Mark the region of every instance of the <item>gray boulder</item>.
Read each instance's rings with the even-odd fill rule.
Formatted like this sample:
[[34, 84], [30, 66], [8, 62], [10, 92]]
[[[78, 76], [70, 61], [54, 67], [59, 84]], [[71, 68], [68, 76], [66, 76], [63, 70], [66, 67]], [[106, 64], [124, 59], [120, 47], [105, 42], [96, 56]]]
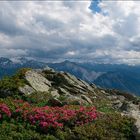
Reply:
[[77, 96], [76, 96], [70, 95], [72, 96], [67, 97], [65, 101], [66, 103], [67, 101], [67, 104], [82, 105], [85, 105], [90, 104], [88, 102]]
[[116, 109], [120, 109], [122, 107], [123, 103], [119, 100], [116, 100], [112, 102], [112, 106]]
[[81, 95], [81, 98], [88, 102], [90, 104], [92, 104], [92, 102], [90, 98], [85, 95]]
[[135, 125], [135, 129], [134, 134], [136, 138], [136, 140], [140, 140], [140, 110], [139, 105], [136, 105], [132, 103], [128, 102], [124, 102], [124, 103], [121, 108], [123, 112], [122, 115], [126, 115], [135, 119], [136, 120]]
[[56, 89], [50, 91], [50, 92], [52, 96], [52, 97], [59, 98], [60, 97], [60, 93], [59, 95], [58, 90], [54, 90]]
[[35, 91], [33, 88], [28, 85], [26, 85], [22, 87], [19, 87], [19, 91], [24, 94], [28, 94], [27, 95], [34, 93]]
[[25, 76], [27, 81], [28, 81], [28, 82], [32, 87], [33, 88], [37, 91], [42, 92], [48, 92], [50, 88], [51, 84], [51, 82], [47, 80], [47, 79], [37, 72], [33, 70], [26, 72]]

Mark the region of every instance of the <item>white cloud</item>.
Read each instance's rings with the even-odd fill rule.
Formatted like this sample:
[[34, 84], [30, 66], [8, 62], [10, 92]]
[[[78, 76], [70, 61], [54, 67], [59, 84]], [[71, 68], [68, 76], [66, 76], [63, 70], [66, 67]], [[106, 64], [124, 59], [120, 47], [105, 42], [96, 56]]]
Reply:
[[101, 9], [100, 13], [94, 12], [90, 9], [91, 1], [52, 1], [22, 1], [18, 2], [6, 1], [1, 1], [0, 4], [0, 56], [12, 57], [15, 56], [29, 56], [35, 58], [39, 57], [43, 59], [73, 59], [77, 60], [77, 59], [93, 61], [105, 61], [109, 63], [122, 63], [138, 63], [138, 60], [140, 60], [139, 54], [140, 48], [140, 25], [140, 1], [102, 1], [99, 5]]

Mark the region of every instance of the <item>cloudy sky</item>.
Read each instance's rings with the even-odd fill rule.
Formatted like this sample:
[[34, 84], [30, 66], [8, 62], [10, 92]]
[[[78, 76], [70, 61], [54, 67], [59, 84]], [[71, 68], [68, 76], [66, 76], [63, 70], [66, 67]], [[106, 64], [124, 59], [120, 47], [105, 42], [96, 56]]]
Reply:
[[96, 1], [85, 0], [81, 1], [76, 1], [28, 1], [17, 2], [5, 1], [0, 1], [0, 57], [7, 57], [11, 58], [24, 56], [42, 60], [63, 60], [67, 59], [75, 61], [87, 61], [107, 63], [119, 63], [140, 64], [140, 1], [106, 1], [108, 0], [100, 1]]

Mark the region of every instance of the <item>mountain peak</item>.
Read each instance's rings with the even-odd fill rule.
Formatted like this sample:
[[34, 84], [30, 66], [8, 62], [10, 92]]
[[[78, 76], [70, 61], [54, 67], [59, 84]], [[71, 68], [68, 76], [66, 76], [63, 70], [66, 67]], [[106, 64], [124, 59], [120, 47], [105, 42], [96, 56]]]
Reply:
[[13, 62], [9, 59], [8, 58], [0, 57], [0, 63], [1, 67], [5, 67], [11, 65], [12, 65]]
[[68, 64], [75, 64], [75, 62], [72, 62], [68, 60], [66, 60], [61, 63]]
[[13, 62], [9, 59], [4, 57], [0, 57], [0, 62]]

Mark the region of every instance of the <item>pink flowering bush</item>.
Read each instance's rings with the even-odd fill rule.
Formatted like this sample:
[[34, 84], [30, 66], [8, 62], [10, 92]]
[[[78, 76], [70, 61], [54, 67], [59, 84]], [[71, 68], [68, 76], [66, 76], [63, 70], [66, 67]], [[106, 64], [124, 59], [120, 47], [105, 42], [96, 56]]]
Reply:
[[5, 104], [1, 103], [0, 106], [0, 120], [6, 117], [10, 117], [11, 115], [11, 113], [9, 107]]
[[22, 105], [21, 109], [20, 107], [14, 112], [22, 114], [24, 121], [28, 121], [30, 124], [35, 125], [44, 130], [48, 130], [49, 128], [54, 129], [58, 128], [62, 128], [65, 126], [72, 126], [70, 127], [77, 125], [81, 125], [92, 122], [97, 118], [97, 114], [96, 109], [95, 107], [84, 107], [82, 106], [76, 109], [77, 108], [72, 108], [72, 106], [54, 107], [44, 106], [46, 107], [29, 107], [29, 105], [27, 109], [25, 109]]
[[39, 139], [37, 140], [46, 139], [83, 139], [106, 139], [108, 135], [108, 137], [112, 139], [117, 138], [122, 139], [126, 139], [128, 138], [133, 139], [133, 128], [134, 120], [125, 116], [121, 116], [121, 115], [116, 113], [110, 114], [111, 113], [106, 114], [97, 112], [95, 107], [90, 107], [74, 105], [68, 105], [61, 107], [52, 107], [48, 106], [40, 107], [34, 106], [34, 104], [30, 104], [22, 100], [11, 100], [9, 103], [9, 100], [0, 100], [0, 139]]
[[49, 130], [60, 128], [61, 129], [66, 126], [71, 127], [82, 125], [93, 122], [96, 118], [97, 118], [98, 114], [95, 107], [74, 106], [66, 106], [68, 105], [61, 107], [49, 107], [51, 106], [38, 107], [30, 105], [29, 103], [22, 100], [14, 100], [12, 106], [13, 108], [13, 104], [15, 109], [10, 112], [10, 110], [6, 104], [0, 104], [0, 119], [5, 115], [13, 118], [17, 121], [23, 121], [35, 126], [41, 130], [42, 130], [45, 132]]

